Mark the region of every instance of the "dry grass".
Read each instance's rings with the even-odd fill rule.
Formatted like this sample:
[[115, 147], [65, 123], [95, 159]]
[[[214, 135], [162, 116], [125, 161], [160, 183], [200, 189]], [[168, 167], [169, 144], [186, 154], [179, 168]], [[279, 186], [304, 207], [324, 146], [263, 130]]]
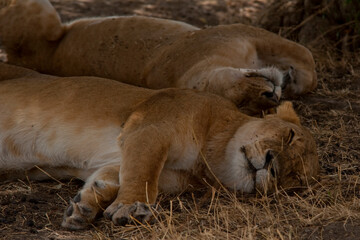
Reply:
[[[341, 52], [330, 47], [322, 49], [312, 49], [316, 60], [319, 84], [315, 92], [294, 100], [294, 104], [301, 117], [302, 123], [310, 129], [316, 139], [321, 166], [321, 179], [316, 185], [296, 194], [288, 194], [281, 190], [270, 196], [252, 195], [241, 196], [209, 187], [195, 192], [178, 195], [159, 195], [159, 204], [161, 208], [158, 222], [152, 225], [133, 225], [119, 228], [101, 217], [90, 229], [76, 232], [66, 231], [60, 227], [63, 211], [69, 198], [75, 195], [81, 184], [75, 180], [62, 185], [54, 181], [44, 182], [24, 182], [20, 181], [0, 184], [0, 238], [9, 239], [341, 239], [358, 239], [360, 235], [360, 130], [360, 54], [352, 52]], [[62, 7], [58, 2], [57, 7], [62, 8], [63, 12], [72, 11], [70, 1]], [[173, 12], [172, 18], [176, 19], [180, 16]], [[187, 7], [185, 3], [179, 7]], [[83, 8], [91, 12], [91, 8]], [[80, 4], [86, 4], [85, 0]], [[237, 1], [229, 1], [233, 4]]]
[[[332, 174], [324, 175], [318, 184], [300, 193], [290, 195], [283, 191], [279, 191], [269, 196], [237, 196], [233, 193], [229, 194], [220, 190], [210, 189], [207, 199], [202, 197], [206, 190], [193, 193], [186, 193], [179, 196], [160, 196], [160, 205], [162, 209], [159, 214], [157, 223], [150, 225], [134, 225], [122, 227], [114, 226], [111, 222], [100, 219], [88, 230], [73, 232], [65, 231], [59, 227], [65, 205], [63, 198], [67, 199], [75, 194], [79, 184], [71, 184], [62, 187], [55, 182], [33, 183], [31, 187], [27, 184], [22, 182], [16, 182], [9, 185], [2, 185], [0, 198], [2, 202], [1, 213], [16, 214], [16, 219], [8, 224], [4, 224], [0, 228], [4, 238], [23, 239], [25, 235], [27, 239], [49, 238], [58, 239], [188, 239], [315, 239], [321, 239], [322, 234], [329, 234], [329, 231], [322, 233], [327, 225], [336, 223], [330, 230], [344, 234], [347, 225], [351, 226], [359, 224], [360, 214], [360, 195], [359, 176], [353, 175], [342, 175], [341, 170]], [[12, 203], [4, 204], [6, 199]], [[11, 216], [5, 216], [8, 220]]]

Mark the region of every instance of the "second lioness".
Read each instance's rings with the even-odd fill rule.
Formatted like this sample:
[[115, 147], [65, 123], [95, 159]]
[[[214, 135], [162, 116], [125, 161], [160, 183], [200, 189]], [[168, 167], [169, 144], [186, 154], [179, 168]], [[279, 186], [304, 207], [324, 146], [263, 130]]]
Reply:
[[[201, 29], [181, 22], [145, 17], [117, 17], [82, 19], [66, 24], [62, 24], [57, 13], [47, 0], [24, 0], [14, 2], [0, 11], [0, 37], [6, 49], [10, 63], [34, 69], [41, 72], [64, 76], [87, 75], [105, 77], [134, 85], [156, 89], [170, 87], [191, 88], [218, 94], [231, 100], [248, 113], [257, 112], [277, 105], [281, 94], [281, 84], [285, 89], [285, 94], [289, 95], [305, 93], [314, 89], [316, 82], [315, 64], [310, 51], [301, 45], [259, 28], [239, 24]], [[287, 76], [287, 86], [283, 85], [282, 75], [276, 70], [267, 66], [279, 66], [290, 70]]]

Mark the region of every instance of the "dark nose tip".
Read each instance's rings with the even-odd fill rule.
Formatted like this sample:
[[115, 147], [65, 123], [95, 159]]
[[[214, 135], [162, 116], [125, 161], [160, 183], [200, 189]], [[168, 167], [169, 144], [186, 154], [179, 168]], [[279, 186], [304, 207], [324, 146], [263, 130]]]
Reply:
[[272, 92], [265, 92], [261, 94], [268, 98], [272, 98], [274, 95], [274, 93]]
[[279, 101], [279, 99], [277, 95], [273, 92], [267, 91], [268, 92], [263, 92], [262, 95], [263, 96], [270, 100], [275, 102], [278, 103]]

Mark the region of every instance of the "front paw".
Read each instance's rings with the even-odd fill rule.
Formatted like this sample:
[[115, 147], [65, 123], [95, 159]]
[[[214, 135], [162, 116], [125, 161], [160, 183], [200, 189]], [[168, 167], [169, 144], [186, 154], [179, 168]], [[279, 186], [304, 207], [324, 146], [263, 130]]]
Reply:
[[62, 223], [62, 227], [72, 230], [76, 230], [83, 229], [87, 228], [91, 222], [95, 219], [97, 211], [97, 209], [92, 209], [92, 207], [88, 206], [85, 204], [80, 202], [80, 194], [79, 194], [74, 198], [75, 199], [70, 201], [70, 203], [68, 207], [65, 211]]
[[115, 225], [118, 225], [123, 226], [129, 223], [130, 223], [133, 218], [136, 219], [134, 222], [141, 222], [139, 223], [151, 222], [153, 218], [153, 213], [152, 208], [154, 211], [154, 207], [141, 202], [136, 202], [132, 204], [113, 203], [105, 210], [104, 215], [106, 219], [112, 220]]

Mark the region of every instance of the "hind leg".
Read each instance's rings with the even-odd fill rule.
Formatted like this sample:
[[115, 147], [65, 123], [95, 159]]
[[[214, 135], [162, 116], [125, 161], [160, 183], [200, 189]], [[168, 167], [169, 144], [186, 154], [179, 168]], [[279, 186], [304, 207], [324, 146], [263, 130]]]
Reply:
[[71, 201], [69, 207], [65, 210], [62, 226], [66, 228], [74, 230], [86, 228], [90, 223], [94, 221], [98, 214], [102, 213], [105, 208], [116, 198], [119, 188], [119, 173], [120, 165], [112, 165], [110, 166], [106, 166], [93, 173], [86, 181], [85, 185]]

